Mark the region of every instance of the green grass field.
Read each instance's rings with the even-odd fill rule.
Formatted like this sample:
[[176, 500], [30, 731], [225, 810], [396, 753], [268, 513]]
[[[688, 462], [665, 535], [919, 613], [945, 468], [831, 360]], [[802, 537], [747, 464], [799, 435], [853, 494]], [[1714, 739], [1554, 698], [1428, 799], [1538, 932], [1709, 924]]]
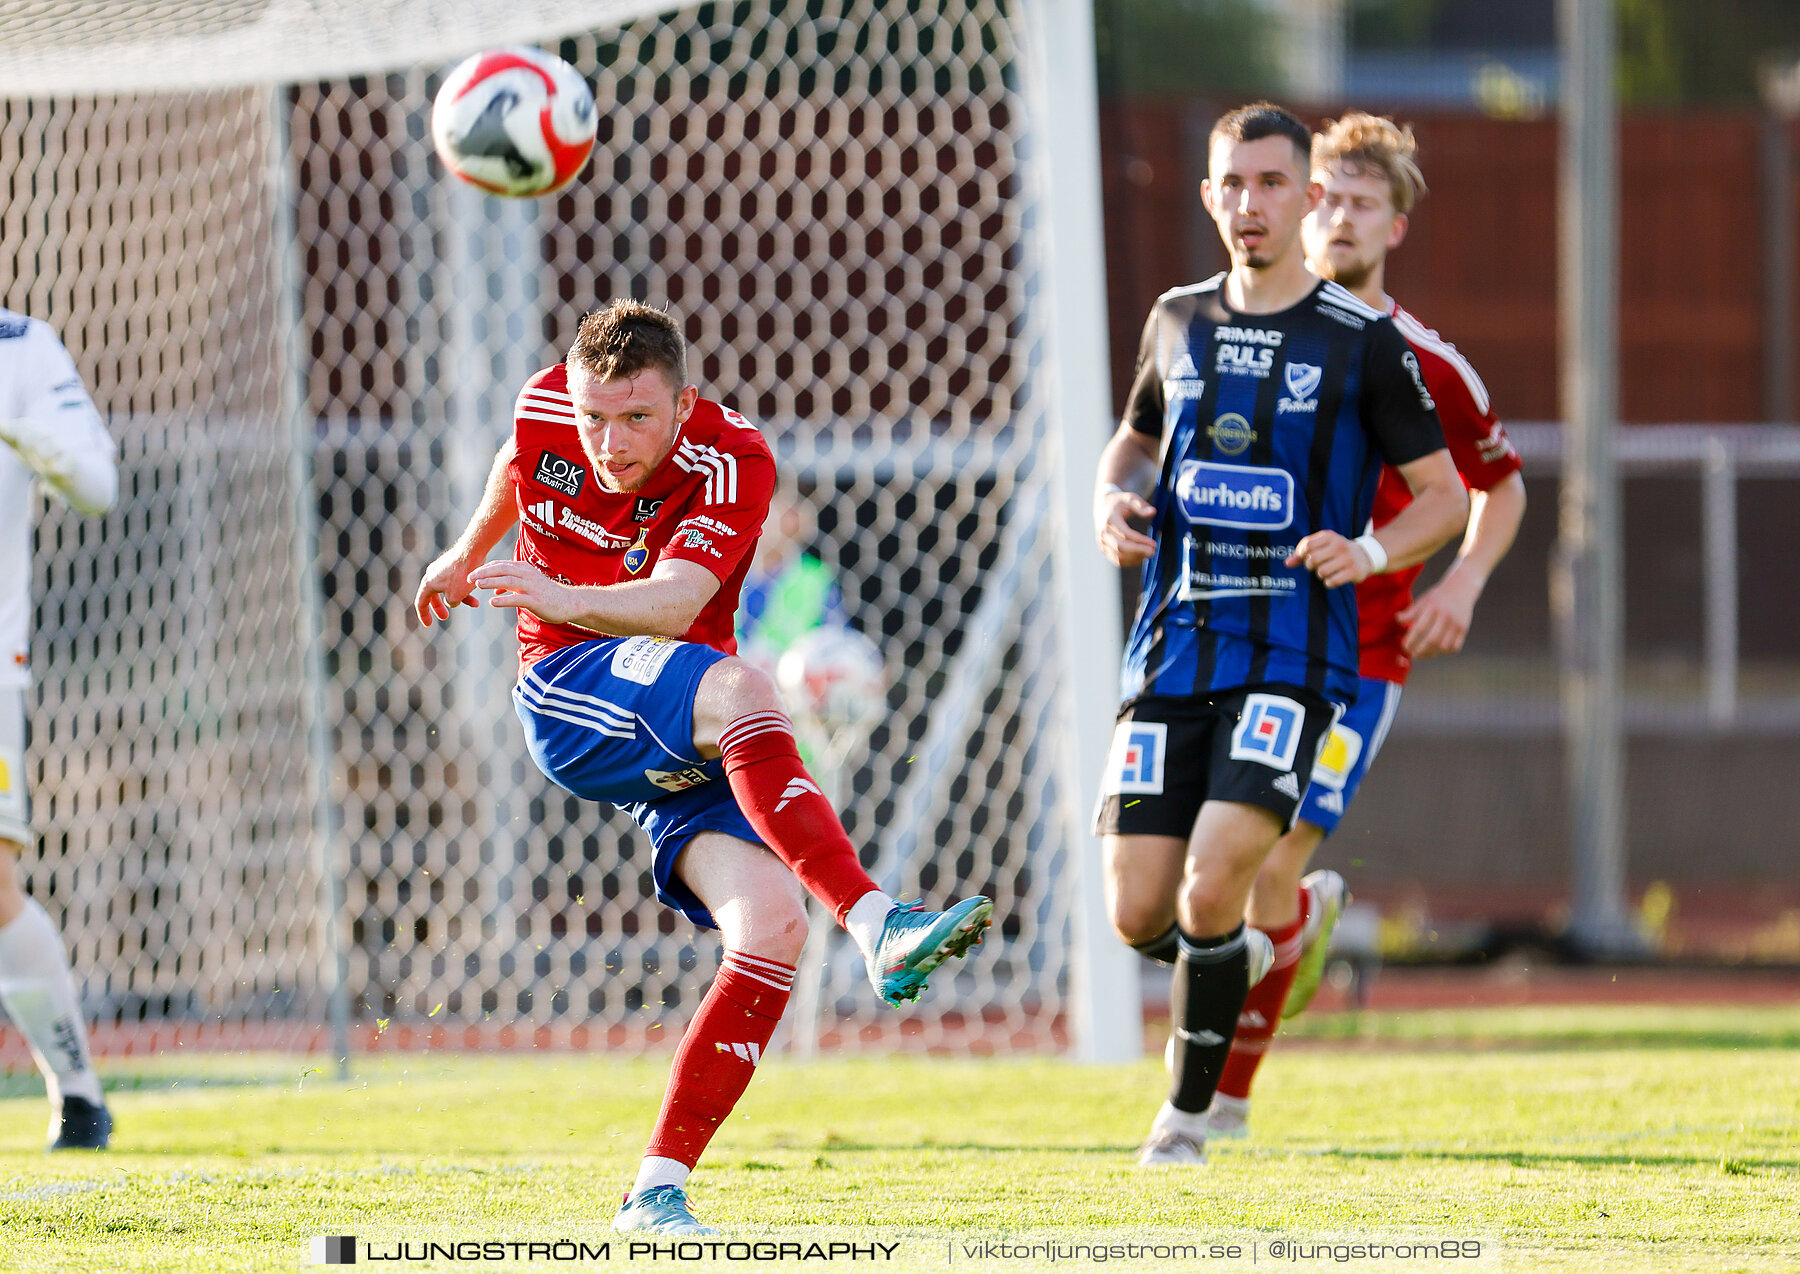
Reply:
[[[742, 1239], [896, 1243], [889, 1269], [1049, 1269], [1046, 1262], [969, 1255], [1002, 1236], [1079, 1241], [1241, 1243], [1244, 1255], [1178, 1263], [1203, 1270], [1271, 1269], [1270, 1241], [1476, 1239], [1485, 1244], [1479, 1261], [1285, 1261], [1287, 1268], [1726, 1271], [1800, 1269], [1800, 1009], [1581, 1009], [1303, 1017], [1303, 1038], [1264, 1067], [1252, 1142], [1218, 1145], [1205, 1169], [1142, 1173], [1131, 1157], [1161, 1094], [1159, 1062], [1097, 1069], [1059, 1060], [851, 1059], [801, 1066], [770, 1060], [691, 1184], [698, 1213]], [[109, 1154], [47, 1157], [40, 1148], [46, 1108], [40, 1095], [0, 1099], [0, 1269], [289, 1270], [306, 1263], [312, 1235], [355, 1235], [372, 1242], [574, 1238], [614, 1246], [582, 1268], [645, 1268], [606, 1227], [652, 1122], [666, 1062], [566, 1055], [532, 1057], [404, 1056], [365, 1061], [347, 1086], [313, 1070], [319, 1061], [262, 1055], [167, 1059], [107, 1071], [120, 1130]]]

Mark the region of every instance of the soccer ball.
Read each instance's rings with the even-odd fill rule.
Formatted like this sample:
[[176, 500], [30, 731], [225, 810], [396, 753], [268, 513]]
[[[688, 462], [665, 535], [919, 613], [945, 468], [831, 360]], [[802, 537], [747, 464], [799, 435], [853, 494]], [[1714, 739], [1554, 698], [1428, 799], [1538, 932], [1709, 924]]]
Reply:
[[832, 732], [872, 721], [884, 708], [888, 681], [880, 651], [865, 637], [849, 628], [821, 627], [804, 634], [783, 653], [777, 667], [777, 683], [789, 703], [801, 707]]
[[464, 60], [448, 75], [434, 100], [431, 123], [433, 145], [448, 169], [458, 177], [490, 193], [512, 197], [531, 197], [554, 193], [573, 181], [591, 154], [598, 120], [593, 95], [585, 79], [567, 62], [535, 48], [515, 47], [480, 52]]

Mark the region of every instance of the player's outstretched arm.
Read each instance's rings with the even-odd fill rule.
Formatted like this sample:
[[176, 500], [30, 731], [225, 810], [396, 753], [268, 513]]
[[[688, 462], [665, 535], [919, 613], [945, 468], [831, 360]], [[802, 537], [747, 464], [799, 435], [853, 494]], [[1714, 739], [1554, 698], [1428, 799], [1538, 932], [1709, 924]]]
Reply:
[[453, 606], [479, 606], [479, 602], [472, 594], [471, 573], [518, 520], [508, 470], [516, 451], [516, 441], [509, 437], [497, 454], [475, 514], [458, 540], [427, 567], [415, 596], [414, 610], [423, 625], [447, 621]]
[[1096, 476], [1094, 503], [1095, 532], [1102, 552], [1113, 565], [1123, 567], [1137, 566], [1155, 554], [1156, 539], [1134, 528], [1128, 519], [1154, 517], [1155, 509], [1140, 493], [1153, 488], [1158, 470], [1157, 442], [1123, 422], [1102, 452]]
[[46, 325], [33, 321], [27, 325], [25, 370], [31, 381], [16, 408], [21, 414], [14, 419], [0, 419], [0, 443], [10, 446], [44, 483], [80, 514], [99, 515], [111, 509], [118, 491], [117, 449], [87, 391], [67, 350]]
[[468, 573], [473, 587], [494, 592], [490, 606], [526, 608], [549, 624], [574, 624], [601, 634], [618, 637], [644, 635], [678, 638], [687, 633], [720, 586], [720, 579], [705, 567], [683, 559], [661, 559], [648, 578], [607, 585], [571, 585], [552, 579], [531, 563], [515, 561], [486, 562]]
[[0, 442], [11, 446], [25, 464], [72, 507], [85, 515], [103, 515], [116, 500], [118, 480], [114, 445], [96, 416], [90, 428], [69, 429], [70, 422], [62, 419], [21, 419], [0, 421]]
[[1402, 646], [1414, 660], [1461, 651], [1471, 624], [1474, 609], [1493, 570], [1504, 557], [1515, 540], [1527, 504], [1523, 480], [1516, 471], [1490, 489], [1471, 491], [1471, 509], [1465, 536], [1457, 558], [1441, 580], [1396, 617], [1408, 629]]
[[1317, 574], [1328, 589], [1357, 583], [1371, 575], [1400, 569], [1422, 562], [1457, 533], [1465, 525], [1469, 507], [1466, 493], [1448, 449], [1439, 449], [1398, 467], [1414, 497], [1412, 503], [1377, 532], [1352, 540], [1334, 531], [1319, 531], [1302, 539], [1286, 563], [1290, 566], [1303, 566]]

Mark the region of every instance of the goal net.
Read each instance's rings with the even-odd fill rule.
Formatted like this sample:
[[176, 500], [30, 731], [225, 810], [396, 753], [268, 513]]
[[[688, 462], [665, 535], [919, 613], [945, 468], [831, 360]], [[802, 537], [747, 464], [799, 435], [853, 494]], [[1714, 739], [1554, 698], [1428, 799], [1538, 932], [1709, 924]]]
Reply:
[[[1063, 542], [1040, 286], [1045, 244], [1017, 9], [1001, 1], [757, 0], [651, 13], [644, 4], [169, 3], [24, 7], [0, 37], [0, 304], [49, 320], [69, 344], [122, 450], [122, 498], [100, 521], [43, 500], [38, 512], [30, 772], [39, 836], [25, 875], [63, 928], [102, 1052], [209, 1039], [227, 1046], [327, 1044], [335, 1002], [358, 1049], [412, 1045], [650, 1047], [675, 1036], [717, 967], [718, 943], [652, 900], [648, 842], [624, 816], [557, 790], [531, 766], [508, 698], [515, 656], [502, 612], [461, 611], [446, 629], [419, 630], [408, 605], [422, 570], [468, 517], [524, 376], [559, 357], [583, 311], [614, 296], [666, 302], [686, 320], [702, 390], [757, 420], [817, 514], [815, 550], [838, 575], [853, 623], [881, 646], [892, 683], [884, 713], [842, 781], [847, 825], [883, 886], [937, 902], [979, 890], [997, 901], [993, 936], [906, 1013], [879, 1007], [841, 936], [817, 952], [818, 995], [786, 1029], [805, 1046], [1048, 1048], [1062, 1043], [1070, 986], [1076, 804], [1057, 773], [1071, 664], [1058, 634], [1055, 556]], [[490, 199], [447, 178], [427, 139], [436, 76], [474, 48], [523, 39], [560, 53], [591, 79], [600, 105], [599, 142], [582, 181], [535, 203]], [[29, 1066], [15, 1037], [2, 1054], [13, 1071]]]

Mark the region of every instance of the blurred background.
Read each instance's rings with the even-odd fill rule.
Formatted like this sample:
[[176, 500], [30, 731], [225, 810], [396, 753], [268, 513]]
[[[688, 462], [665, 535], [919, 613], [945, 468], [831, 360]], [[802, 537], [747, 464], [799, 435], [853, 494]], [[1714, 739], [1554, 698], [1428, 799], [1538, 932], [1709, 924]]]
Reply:
[[[1319, 122], [1353, 106], [1412, 123], [1430, 190], [1388, 266], [1388, 291], [1471, 358], [1525, 461], [1530, 503], [1519, 541], [1486, 590], [1465, 652], [1416, 667], [1387, 747], [1342, 826], [1320, 853], [1385, 920], [1379, 935], [1389, 954], [1460, 960], [1527, 946], [1554, 952], [1568, 915], [1572, 848], [1550, 579], [1559, 520], [1558, 34], [1554, 0], [1096, 0], [1113, 385], [1120, 403], [1142, 319], [1160, 290], [1224, 268], [1223, 249], [1197, 198], [1210, 126], [1224, 108], [1269, 95]], [[1800, 765], [1800, 576], [1790, 546], [1799, 527], [1800, 431], [1796, 431], [1796, 111], [1800, 109], [1800, 8], [1773, 0], [1622, 0], [1617, 4], [1619, 461], [1623, 495], [1625, 806], [1628, 902], [1656, 950], [1673, 957], [1791, 962], [1800, 959], [1800, 885], [1787, 794]]]

